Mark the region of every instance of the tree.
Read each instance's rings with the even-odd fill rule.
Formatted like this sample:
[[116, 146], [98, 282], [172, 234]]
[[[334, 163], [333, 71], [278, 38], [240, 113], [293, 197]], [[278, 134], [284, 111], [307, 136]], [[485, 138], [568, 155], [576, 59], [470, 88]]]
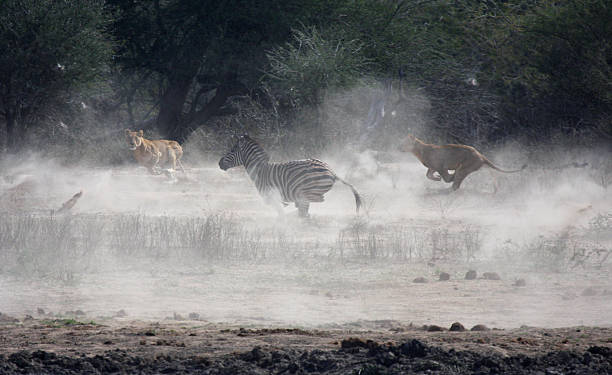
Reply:
[[503, 99], [502, 108], [506, 117], [516, 129], [534, 136], [550, 136], [550, 130], [573, 133], [586, 130], [595, 132], [597, 136], [612, 137], [612, 41], [609, 37], [612, 33], [612, 8], [607, 0], [570, 0], [562, 2], [547, 0], [539, 2], [527, 12], [516, 18], [514, 31], [505, 33], [509, 43], [491, 52], [495, 68], [492, 74], [497, 82], [497, 88]]
[[[109, 0], [116, 10], [117, 18], [113, 30], [122, 47], [118, 51], [118, 61], [123, 72], [127, 74], [139, 74], [150, 78], [136, 84], [149, 85], [157, 107], [156, 127], [165, 136], [183, 141], [190, 129], [204, 123], [213, 116], [223, 113], [223, 107], [230, 96], [248, 93], [257, 88], [265, 63], [265, 50], [288, 39], [292, 26], [302, 22], [308, 24], [316, 19], [324, 19], [335, 13], [328, 10], [336, 5], [322, 0], [251, 1], [245, 0], [230, 0], [221, 2], [193, 0], [181, 0], [129, 1]], [[127, 95], [135, 90], [126, 90]]]
[[348, 87], [364, 75], [368, 70], [370, 63], [363, 53], [363, 44], [357, 40], [346, 40], [341, 33], [334, 33], [333, 29], [324, 35], [313, 26], [304, 30], [292, 30], [293, 40], [270, 50], [267, 54], [270, 65], [266, 73], [266, 78], [290, 101], [296, 106], [316, 106], [321, 104], [323, 93], [326, 89], [335, 89]]
[[6, 125], [7, 147], [10, 151], [15, 151], [19, 145], [19, 140], [28, 127], [37, 119], [43, 109], [52, 102], [57, 104], [59, 98], [66, 97], [72, 89], [89, 85], [104, 74], [111, 52], [111, 45], [103, 33], [107, 18], [102, 0], [67, 0], [63, 1], [45, 0], [4, 0], [0, 9], [0, 113]]

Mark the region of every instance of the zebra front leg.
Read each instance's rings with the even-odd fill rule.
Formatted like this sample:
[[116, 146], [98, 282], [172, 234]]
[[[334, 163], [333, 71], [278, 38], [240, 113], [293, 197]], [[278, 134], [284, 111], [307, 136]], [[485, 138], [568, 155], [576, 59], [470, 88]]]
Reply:
[[277, 212], [280, 217], [284, 217], [284, 213], [283, 206], [286, 206], [286, 203], [283, 202], [278, 200], [274, 195], [275, 194], [268, 193], [263, 196], [265, 204], [272, 206]]

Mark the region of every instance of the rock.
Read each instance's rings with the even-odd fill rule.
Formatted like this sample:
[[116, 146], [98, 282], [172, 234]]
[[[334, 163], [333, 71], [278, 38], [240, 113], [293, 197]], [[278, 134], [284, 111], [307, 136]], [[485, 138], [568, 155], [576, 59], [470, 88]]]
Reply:
[[8, 315], [4, 314], [0, 312], [0, 323], [15, 323], [19, 322], [19, 320], [15, 318]]
[[526, 286], [526, 282], [525, 280], [521, 278], [522, 279], [518, 279], [514, 282], [513, 286], [520, 287], [524, 287]]
[[125, 310], [122, 309], [118, 311], [114, 314], [114, 317], [125, 317], [127, 316], [127, 312], [126, 314]]
[[402, 344], [399, 349], [400, 349], [401, 354], [411, 357], [425, 357], [428, 351], [428, 347], [424, 344], [416, 339], [413, 339], [409, 341]]
[[342, 340], [341, 343], [341, 348], [346, 349], [358, 347], [371, 349], [379, 346], [379, 344], [371, 340], [367, 340], [367, 341], [360, 338], [354, 337], [350, 337], [350, 338]]
[[453, 332], [461, 332], [466, 331], [465, 327], [460, 323], [458, 322], [454, 322], [451, 326], [449, 330]]
[[182, 315], [175, 312], [173, 314], [173, 319], [177, 321], [181, 321], [185, 320], [183, 316]]
[[490, 330], [486, 325], [482, 324], [477, 324], [471, 328], [471, 331], [488, 331]]
[[41, 308], [37, 308], [37, 314], [40, 315], [45, 315], [45, 310]]
[[589, 288], [584, 289], [582, 293], [580, 294], [583, 296], [594, 296], [598, 294], [596, 289], [592, 287], [587, 287]]
[[477, 272], [474, 270], [470, 270], [466, 273], [465, 278], [467, 280], [473, 280], [477, 278]]
[[487, 272], [483, 273], [483, 278], [487, 280], [501, 280], [500, 276], [497, 273], [493, 272]]
[[428, 282], [426, 278], [422, 277], [418, 277], [413, 280], [413, 283], [426, 283]]
[[190, 320], [199, 320], [200, 318], [199, 314], [197, 313], [192, 312], [191, 314], [190, 312], [188, 316]]
[[446, 330], [442, 327], [435, 325], [429, 325], [426, 330], [429, 332], [438, 332]]
[[439, 281], [446, 281], [450, 280], [450, 274], [445, 272], [441, 272], [439, 276]]

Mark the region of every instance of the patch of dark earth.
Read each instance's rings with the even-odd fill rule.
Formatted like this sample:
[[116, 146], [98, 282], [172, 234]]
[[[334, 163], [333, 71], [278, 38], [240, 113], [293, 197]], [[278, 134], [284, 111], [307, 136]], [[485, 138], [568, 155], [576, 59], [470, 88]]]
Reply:
[[398, 344], [383, 343], [357, 338], [350, 338], [342, 341], [339, 349], [329, 350], [307, 350], [262, 348], [257, 346], [246, 352], [226, 354], [218, 356], [181, 356], [177, 353], [157, 356], [153, 358], [133, 355], [121, 348], [93, 356], [69, 357], [42, 350], [15, 352], [11, 354], [0, 354], [0, 374], [202, 374], [353, 374], [364, 375], [387, 374], [598, 374], [612, 374], [612, 348], [601, 346], [591, 346], [585, 352], [553, 351], [533, 357], [520, 354], [506, 357], [494, 354], [489, 355], [468, 351], [449, 350], [426, 344], [414, 338]]

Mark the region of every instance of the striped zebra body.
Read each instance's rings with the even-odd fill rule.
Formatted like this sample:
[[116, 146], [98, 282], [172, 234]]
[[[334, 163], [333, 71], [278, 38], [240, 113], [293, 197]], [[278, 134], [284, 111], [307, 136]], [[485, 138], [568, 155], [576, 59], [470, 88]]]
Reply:
[[223, 171], [236, 166], [243, 165], [258, 191], [268, 203], [273, 203], [274, 199], [279, 199], [284, 204], [294, 202], [299, 211], [300, 216], [308, 216], [308, 210], [310, 202], [323, 202], [325, 193], [329, 191], [338, 179], [351, 188], [355, 196], [357, 208], [357, 213], [362, 200], [354, 187], [341, 179], [334, 173], [326, 163], [316, 159], [309, 159], [278, 163], [270, 163], [268, 155], [261, 146], [247, 136], [242, 136], [238, 140], [232, 150], [222, 158], [218, 164]]

